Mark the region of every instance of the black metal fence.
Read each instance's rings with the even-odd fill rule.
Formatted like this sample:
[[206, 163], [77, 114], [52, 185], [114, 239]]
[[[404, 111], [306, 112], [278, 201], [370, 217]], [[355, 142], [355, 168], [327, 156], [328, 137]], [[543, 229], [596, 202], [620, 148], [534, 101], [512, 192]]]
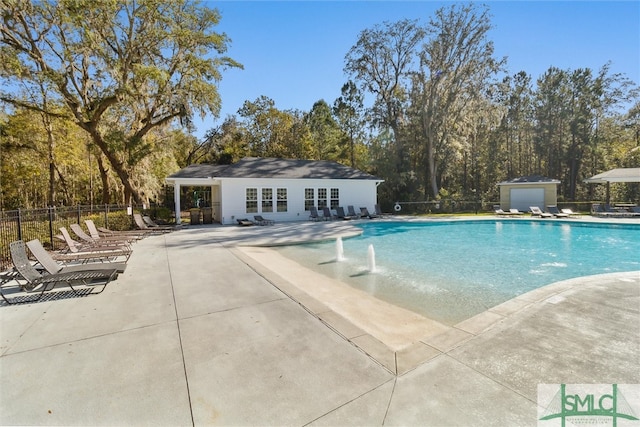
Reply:
[[467, 200], [441, 199], [442, 200], [420, 201], [399, 201], [392, 204], [382, 204], [382, 210], [388, 213], [417, 215], [426, 214], [467, 213], [480, 213], [490, 211], [495, 202], [490, 202]]
[[[391, 213], [415, 215], [432, 214], [468, 214], [493, 213], [496, 206], [500, 205], [500, 201], [472, 200], [442, 199], [441, 200], [421, 201], [401, 201], [394, 203], [390, 203], [382, 204], [382, 211]], [[577, 202], [558, 202], [558, 208], [569, 208], [577, 212], [589, 212], [593, 202], [575, 201]], [[539, 206], [545, 210], [545, 206]]]
[[105, 205], [93, 206], [53, 207], [39, 209], [0, 211], [0, 271], [5, 270], [11, 267], [9, 244], [13, 241], [39, 239], [45, 247], [54, 250], [64, 247], [64, 242], [54, 236], [60, 234], [59, 227], [68, 227], [75, 222], [84, 226], [84, 220], [91, 219], [99, 226], [120, 230], [132, 228], [132, 216], [133, 208], [116, 205]]

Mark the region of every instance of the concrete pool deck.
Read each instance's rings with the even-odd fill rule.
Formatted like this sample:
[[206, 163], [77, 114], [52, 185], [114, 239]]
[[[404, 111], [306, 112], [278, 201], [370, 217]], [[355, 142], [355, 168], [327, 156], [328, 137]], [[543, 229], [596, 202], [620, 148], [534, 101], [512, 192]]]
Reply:
[[[147, 238], [136, 244], [126, 271], [100, 295], [0, 307], [0, 425], [383, 425], [538, 425], [537, 384], [640, 384], [640, 272], [599, 275], [559, 282], [525, 294], [453, 327], [432, 323], [420, 316], [351, 293], [350, 288], [315, 277], [312, 272], [291, 265], [266, 248], [255, 246], [351, 235], [357, 222], [303, 223], [259, 227], [196, 226], [166, 235]], [[327, 293], [309, 283], [331, 287]]]

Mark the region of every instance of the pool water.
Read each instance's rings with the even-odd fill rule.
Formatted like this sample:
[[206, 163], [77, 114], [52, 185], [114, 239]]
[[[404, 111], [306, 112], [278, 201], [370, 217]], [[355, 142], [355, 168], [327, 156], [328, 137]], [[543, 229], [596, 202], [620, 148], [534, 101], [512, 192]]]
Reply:
[[[605, 273], [640, 270], [640, 226], [534, 221], [516, 219], [510, 220], [428, 222], [396, 222], [378, 221], [362, 222], [357, 225], [364, 230], [361, 236], [343, 240], [344, 260], [338, 262], [335, 242], [299, 245], [277, 248], [279, 252], [304, 266], [368, 292], [379, 298], [450, 325], [457, 323], [514, 297], [547, 284], [575, 277]], [[373, 274], [369, 272], [367, 256], [369, 244], [374, 246], [376, 270]]]

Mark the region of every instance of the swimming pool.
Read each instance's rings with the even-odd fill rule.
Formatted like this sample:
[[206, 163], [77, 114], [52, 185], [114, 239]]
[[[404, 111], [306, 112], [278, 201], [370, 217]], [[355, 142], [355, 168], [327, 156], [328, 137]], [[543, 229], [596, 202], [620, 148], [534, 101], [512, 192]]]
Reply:
[[[317, 243], [277, 248], [280, 253], [302, 265], [366, 291], [379, 298], [448, 324], [454, 324], [519, 295], [544, 285], [569, 278], [604, 273], [640, 270], [640, 225], [608, 225], [587, 223], [516, 219], [468, 221], [419, 222], [371, 221], [357, 224], [364, 230], [362, 236], [344, 240], [344, 260], [337, 263], [335, 242]], [[367, 267], [367, 247], [374, 245], [377, 272], [370, 274]]]

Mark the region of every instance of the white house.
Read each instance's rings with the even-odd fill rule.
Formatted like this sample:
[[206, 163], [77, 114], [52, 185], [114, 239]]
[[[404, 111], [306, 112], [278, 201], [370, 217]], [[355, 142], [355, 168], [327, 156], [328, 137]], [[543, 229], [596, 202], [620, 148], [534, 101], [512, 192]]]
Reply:
[[261, 215], [266, 219], [278, 221], [308, 220], [311, 207], [321, 208], [327, 205], [333, 209], [339, 206], [346, 207], [352, 204], [359, 212], [359, 207], [366, 207], [372, 211], [377, 201], [377, 187], [383, 180], [371, 175], [335, 162], [247, 157], [231, 165], [213, 165], [207, 164], [191, 165], [166, 178], [167, 183], [174, 186], [174, 194], [176, 210], [176, 221], [180, 223], [180, 187], [194, 186], [211, 188], [211, 202], [213, 220], [225, 224], [235, 224], [237, 219], [247, 218], [253, 220], [253, 215]]

